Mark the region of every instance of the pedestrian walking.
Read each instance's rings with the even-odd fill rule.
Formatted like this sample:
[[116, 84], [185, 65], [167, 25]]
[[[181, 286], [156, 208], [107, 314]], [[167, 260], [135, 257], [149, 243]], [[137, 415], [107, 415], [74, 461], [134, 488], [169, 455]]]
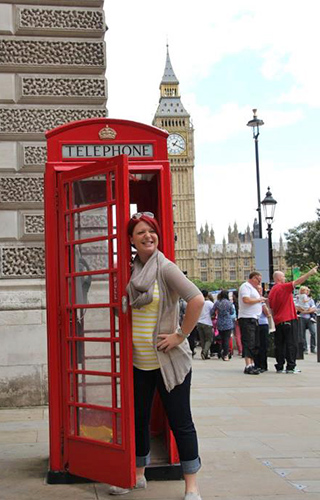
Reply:
[[242, 357], [242, 352], [241, 333], [238, 319], [239, 307], [238, 291], [234, 291], [232, 295], [232, 299], [235, 310], [236, 315], [234, 319], [234, 334], [236, 345], [238, 351], [238, 355]]
[[221, 340], [222, 347], [221, 356], [224, 361], [229, 361], [229, 345], [230, 341], [231, 333], [233, 329], [233, 319], [235, 312], [234, 306], [230, 301], [228, 297], [228, 290], [221, 290], [215, 303], [212, 311], [213, 315], [217, 313], [217, 326]]
[[210, 359], [209, 353], [211, 344], [213, 339], [213, 329], [212, 325], [213, 309], [214, 305], [209, 296], [208, 291], [204, 289], [202, 293], [205, 300], [197, 325], [197, 330], [198, 330], [201, 348], [201, 357], [203, 360]]

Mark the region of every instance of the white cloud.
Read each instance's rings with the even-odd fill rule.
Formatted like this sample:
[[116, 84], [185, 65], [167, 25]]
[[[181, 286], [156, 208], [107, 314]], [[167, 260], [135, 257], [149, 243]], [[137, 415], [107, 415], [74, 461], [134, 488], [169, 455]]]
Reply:
[[201, 106], [196, 101], [196, 95], [187, 95], [185, 100], [187, 104], [186, 106], [192, 117], [193, 122], [196, 124], [195, 131], [195, 139], [197, 148], [205, 143], [215, 143], [223, 141], [242, 130], [243, 130], [245, 124], [248, 120], [248, 107], [242, 108], [235, 103], [224, 103], [220, 108], [218, 112], [213, 113], [208, 106]]
[[[183, 89], [182, 100], [195, 125], [195, 148], [198, 155], [201, 147], [216, 143], [226, 143], [223, 163], [212, 154], [202, 163], [196, 163], [195, 172], [197, 225], [207, 222], [214, 227], [219, 242], [227, 232], [227, 226], [236, 220], [241, 231], [256, 217], [257, 195], [253, 158], [249, 165], [242, 163], [228, 164], [229, 139], [243, 132], [253, 106], [257, 105], [268, 128], [285, 128], [308, 118], [308, 107], [320, 107], [320, 76], [318, 69], [319, 32], [318, 23], [320, 6], [318, 0], [295, 2], [291, 0], [271, 0], [264, 2], [253, 0], [228, 0], [224, 2], [200, 0], [195, 4], [190, 0], [180, 0], [162, 5], [155, 11], [151, 0], [106, 2], [106, 19], [109, 29], [106, 37], [107, 48], [109, 96], [108, 105], [111, 116], [151, 123], [159, 100], [159, 84], [164, 70], [167, 39], [174, 69]], [[269, 184], [278, 203], [274, 228], [274, 237], [301, 222], [314, 219], [318, 201], [319, 155], [309, 149], [305, 151], [306, 162], [303, 169], [292, 169], [282, 164], [263, 164], [261, 176], [262, 196]], [[232, 102], [219, 99], [219, 107], [214, 111], [208, 98], [203, 106], [203, 80], [210, 75], [214, 84], [214, 66], [227, 56], [231, 57], [244, 52], [252, 55], [270, 89], [270, 100], [262, 105], [256, 101], [244, 106], [242, 96], [235, 94]], [[302, 127], [300, 127], [299, 145], [303, 148], [304, 138]], [[288, 150], [287, 163], [296, 163]], [[277, 146], [273, 144], [275, 155]]]
[[[214, 229], [217, 242], [221, 242], [223, 237], [227, 237], [228, 225], [237, 222], [239, 231], [243, 232], [248, 224], [252, 228], [254, 218], [257, 218], [257, 189], [254, 165], [240, 162], [235, 164], [227, 163], [223, 164], [197, 165], [195, 172], [196, 212], [198, 228], [206, 222]], [[264, 168], [260, 170], [261, 201], [265, 197], [266, 187], [270, 186], [273, 196], [278, 201], [273, 226], [274, 241], [279, 241], [279, 237], [285, 233], [288, 229], [296, 226], [303, 222], [316, 219], [316, 209], [319, 205], [319, 195], [318, 182], [320, 166], [320, 160], [319, 164], [307, 167], [302, 170], [293, 170], [288, 166], [264, 162]], [[264, 237], [266, 227], [262, 214]]]
[[[224, 141], [237, 134], [243, 132], [245, 125], [251, 117], [251, 110], [250, 105], [240, 107], [236, 102], [229, 102], [222, 104], [217, 113], [213, 112], [209, 106], [203, 106], [198, 104], [196, 94], [186, 94], [183, 101], [191, 115], [192, 119], [195, 124], [195, 139], [197, 148], [206, 143], [216, 143]], [[283, 127], [297, 123], [304, 118], [303, 111], [299, 109], [291, 111], [282, 111], [265, 108], [263, 110], [263, 118], [269, 129]]]
[[291, 111], [287, 111], [271, 110], [267, 108], [263, 110], [263, 117], [266, 123], [268, 123], [268, 128], [279, 128], [284, 127], [295, 124], [300, 121], [304, 118], [304, 113], [302, 109], [298, 109]]
[[307, 103], [311, 106], [318, 106], [320, 102], [320, 76], [317, 65], [319, 41], [318, 18], [318, 2], [314, 0], [307, 0], [303, 3], [271, 0], [267, 3], [255, 2], [250, 0], [221, 2], [217, 3], [210, 0], [199, 0], [196, 9], [193, 2], [178, 0], [170, 4], [170, 11], [166, 8], [158, 9], [156, 19], [153, 15], [149, 0], [137, 0], [133, 2], [125, 2], [125, 15], [120, 15], [121, 2], [109, 3], [106, 7], [106, 17], [109, 28], [106, 38], [107, 42], [109, 89], [109, 107], [113, 116], [132, 118], [146, 122], [151, 122], [159, 97], [158, 87], [161, 79], [165, 61], [165, 43], [169, 41], [171, 58], [177, 76], [189, 92], [201, 92], [201, 82], [212, 70], [215, 64], [226, 56], [248, 50], [260, 56], [262, 76], [270, 80], [278, 80], [286, 75], [292, 77], [292, 88], [286, 93], [274, 98], [276, 102]]

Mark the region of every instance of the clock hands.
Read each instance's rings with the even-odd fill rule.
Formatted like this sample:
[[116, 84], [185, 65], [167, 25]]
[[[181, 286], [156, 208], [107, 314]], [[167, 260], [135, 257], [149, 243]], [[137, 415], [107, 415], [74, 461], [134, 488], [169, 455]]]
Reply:
[[184, 147], [179, 145], [178, 143], [177, 145], [177, 141], [173, 143], [172, 144], [173, 147], [177, 146], [179, 148], [183, 150], [184, 148]]

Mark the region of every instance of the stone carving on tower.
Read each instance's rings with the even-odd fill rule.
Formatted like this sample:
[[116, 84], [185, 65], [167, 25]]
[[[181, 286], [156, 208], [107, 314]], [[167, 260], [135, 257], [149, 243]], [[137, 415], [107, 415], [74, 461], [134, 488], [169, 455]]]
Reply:
[[170, 161], [172, 177], [172, 191], [174, 210], [175, 231], [177, 238], [175, 246], [176, 262], [182, 271], [187, 271], [188, 278], [198, 278], [197, 251], [197, 241], [195, 207], [194, 176], [194, 131], [190, 116], [182, 104], [179, 89], [179, 82], [173, 70], [167, 45], [167, 53], [164, 73], [160, 85], [160, 98], [158, 107], [153, 120], [153, 125], [166, 130], [169, 134], [168, 141], [168, 153]]
[[2, 349], [8, 362], [0, 365], [0, 406], [40, 405], [46, 403], [46, 343], [44, 269], [43, 178], [46, 153], [45, 131], [74, 120], [107, 116], [106, 104], [107, 90], [105, 75], [106, 63], [104, 37], [106, 29], [103, 8], [103, 0], [46, 0], [42, 1], [22, 0], [0, 0], [0, 245], [0, 316]]

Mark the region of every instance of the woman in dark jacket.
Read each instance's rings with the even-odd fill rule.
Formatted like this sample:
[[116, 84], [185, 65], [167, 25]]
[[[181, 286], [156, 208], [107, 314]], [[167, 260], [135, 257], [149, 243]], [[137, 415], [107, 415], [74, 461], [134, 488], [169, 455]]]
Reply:
[[222, 290], [218, 296], [217, 300], [214, 305], [213, 313], [218, 312], [217, 326], [222, 342], [222, 359], [225, 361], [229, 361], [229, 343], [231, 334], [233, 327], [234, 307], [228, 298], [228, 290]]

